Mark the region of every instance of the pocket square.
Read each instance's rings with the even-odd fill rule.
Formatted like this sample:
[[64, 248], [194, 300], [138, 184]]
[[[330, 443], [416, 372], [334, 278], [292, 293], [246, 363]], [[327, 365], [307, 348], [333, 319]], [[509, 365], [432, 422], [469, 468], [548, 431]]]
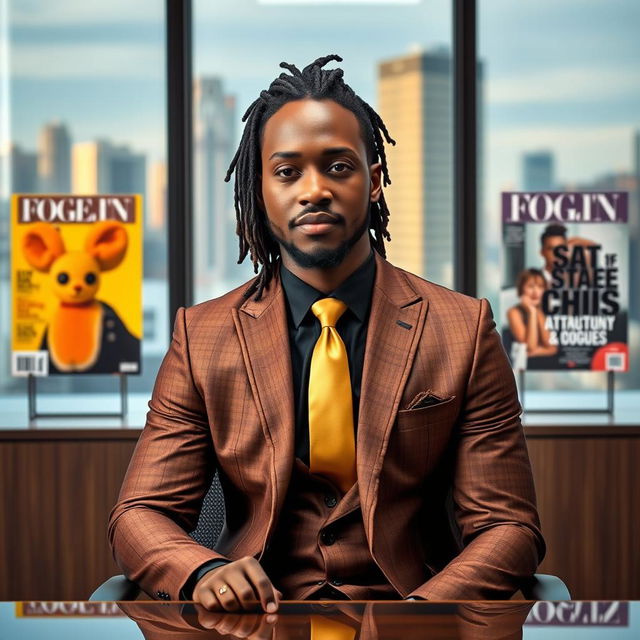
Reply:
[[435, 394], [430, 389], [416, 395], [406, 408], [409, 409], [418, 409], [442, 403], [454, 398], [454, 395], [447, 398], [441, 397]]

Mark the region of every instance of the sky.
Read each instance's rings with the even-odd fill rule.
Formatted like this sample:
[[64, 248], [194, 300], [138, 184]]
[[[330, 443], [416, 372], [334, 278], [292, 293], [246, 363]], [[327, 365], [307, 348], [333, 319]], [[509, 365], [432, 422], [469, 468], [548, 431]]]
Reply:
[[[487, 206], [491, 208], [501, 189], [520, 187], [522, 152], [547, 148], [554, 153], [558, 183], [584, 182], [611, 171], [630, 171], [632, 164], [632, 134], [640, 125], [640, 3], [635, 0], [478, 0], [479, 51], [484, 67], [483, 99], [485, 155], [483, 165]], [[108, 3], [92, 3], [85, 0], [0, 0], [8, 17], [0, 31], [8, 34], [8, 60], [0, 61], [0, 68], [9, 69], [10, 136], [24, 147], [35, 149], [39, 130], [45, 122], [56, 119], [67, 122], [76, 141], [105, 137], [147, 153], [152, 161], [165, 155], [164, 0], [112, 0]], [[303, 66], [321, 54], [340, 53], [347, 83], [376, 108], [376, 63], [414, 49], [451, 45], [451, 4], [449, 0], [421, 0], [403, 5], [397, 2], [278, 3], [254, 0], [237, 0], [233, 3], [194, 0], [194, 73], [223, 75], [226, 90], [238, 98], [238, 134], [242, 112], [281, 70], [278, 65], [282, 59]]]

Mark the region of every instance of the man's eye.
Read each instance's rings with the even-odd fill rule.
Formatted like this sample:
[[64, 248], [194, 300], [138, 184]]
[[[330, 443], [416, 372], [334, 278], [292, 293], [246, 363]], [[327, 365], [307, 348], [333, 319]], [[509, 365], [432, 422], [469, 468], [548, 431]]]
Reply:
[[[276, 171], [276, 175], [282, 177], [289, 178], [287, 177], [292, 177], [293, 173], [293, 169], [289, 167], [285, 167]], [[289, 173], [284, 173], [287, 172]]]
[[334, 164], [329, 168], [338, 170], [334, 172], [340, 173], [343, 173], [351, 169], [351, 167], [345, 163], [339, 162]]

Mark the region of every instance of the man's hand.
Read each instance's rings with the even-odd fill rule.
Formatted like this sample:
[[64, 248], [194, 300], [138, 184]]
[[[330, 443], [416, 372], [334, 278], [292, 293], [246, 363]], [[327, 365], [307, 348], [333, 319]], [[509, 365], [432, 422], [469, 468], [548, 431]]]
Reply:
[[268, 613], [273, 613], [277, 610], [282, 594], [275, 588], [257, 560], [251, 556], [247, 556], [214, 569], [205, 574], [198, 582], [193, 591], [193, 600], [207, 609], [217, 611], [238, 611], [254, 609], [257, 601], [261, 605], [263, 610]]

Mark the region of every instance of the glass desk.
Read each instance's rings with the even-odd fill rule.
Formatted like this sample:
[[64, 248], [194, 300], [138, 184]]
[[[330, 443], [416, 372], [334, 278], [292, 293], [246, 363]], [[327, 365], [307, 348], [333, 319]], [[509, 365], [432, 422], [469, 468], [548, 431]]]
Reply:
[[0, 602], [0, 639], [27, 639], [68, 640], [78, 638], [90, 640], [122, 639], [191, 640], [248, 638], [252, 640], [391, 640], [452, 639], [503, 640], [521, 638], [636, 640], [640, 635], [640, 602], [613, 601], [601, 602], [532, 602], [516, 601], [494, 602], [421, 602], [397, 601], [283, 602], [276, 615], [259, 613], [225, 614], [209, 612], [192, 603], [138, 602], [121, 603], [71, 602]]

